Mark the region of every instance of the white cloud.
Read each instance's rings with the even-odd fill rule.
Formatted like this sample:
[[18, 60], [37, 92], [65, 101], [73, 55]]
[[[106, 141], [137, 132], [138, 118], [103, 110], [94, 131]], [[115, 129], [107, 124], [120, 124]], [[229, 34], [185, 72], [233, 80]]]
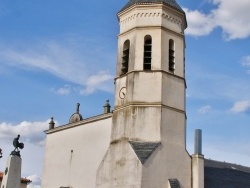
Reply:
[[73, 91], [78, 93], [81, 95], [89, 95], [93, 93], [97, 90], [100, 90], [112, 93], [113, 92], [113, 88], [111, 84], [109, 83], [112, 83], [113, 75], [112, 75], [107, 71], [101, 71], [97, 73], [88, 77], [85, 82], [85, 87], [73, 87], [69, 85], [65, 85], [64, 87], [57, 89], [52, 88], [54, 89], [51, 90], [60, 95], [68, 95]]
[[206, 114], [210, 112], [211, 112], [212, 108], [210, 105], [208, 105], [201, 107], [198, 111], [198, 113], [202, 114]]
[[248, 0], [239, 0], [236, 2], [233, 0], [214, 0], [214, 3], [218, 5], [217, 9], [213, 11], [213, 13], [218, 25], [219, 26], [223, 29], [224, 35], [228, 40], [240, 38], [245, 38], [249, 36], [250, 34], [250, 24], [249, 20], [250, 12], [249, 13], [250, 5], [250, 1]]
[[[6, 44], [0, 45], [0, 62], [2, 65], [16, 67], [23, 69], [34, 70], [40, 70], [48, 72], [67, 81], [86, 87], [86, 91], [91, 89], [91, 93], [97, 90], [109, 91], [110, 86], [112, 86], [112, 82], [108, 82], [114, 77], [109, 73], [115, 67], [113, 62], [115, 59], [112, 51], [108, 53], [106, 49], [94, 41], [87, 41], [80, 38], [78, 40], [70, 38], [63, 41], [51, 41], [47, 40], [39, 41], [35, 44], [31, 44], [26, 46], [23, 44], [18, 44], [14, 47]], [[70, 93], [70, 87], [64, 87], [57, 90], [57, 94], [66, 95]]]
[[250, 56], [244, 56], [243, 58], [242, 56], [241, 63], [242, 65], [248, 67], [250, 67]]
[[33, 182], [31, 183], [26, 187], [29, 188], [41, 188], [41, 177], [40, 177], [36, 174], [32, 174], [34, 175], [31, 175], [27, 177], [25, 177]]
[[[250, 55], [242, 57], [241, 61], [241, 65], [247, 68], [250, 68]], [[250, 74], [250, 70], [247, 70], [247, 74]]]
[[32, 183], [28, 185], [27, 188], [41, 188], [41, 185], [35, 185]]
[[233, 102], [231, 101], [237, 101], [249, 99], [250, 87], [249, 81], [247, 79], [243, 79], [239, 77], [232, 76], [224, 74], [219, 74], [215, 72], [209, 72], [209, 71], [199, 67], [193, 66], [192, 69], [192, 73], [191, 75], [188, 71], [187, 74], [188, 86], [189, 86], [187, 90], [187, 94], [189, 98], [207, 100], [218, 100], [227, 101], [231, 103]]
[[80, 70], [86, 70], [85, 64], [80, 61], [77, 56], [74, 52], [63, 45], [56, 42], [52, 42], [48, 41], [49, 42], [39, 44], [36, 46], [28, 47], [22, 46], [23, 50], [21, 50], [6, 46], [8, 48], [0, 47], [1, 51], [0, 52], [1, 57], [0, 62], [4, 63], [11, 66], [15, 66], [20, 68], [33, 69], [38, 69], [49, 72], [59, 77], [79, 84], [86, 79], [86, 75], [82, 74]]
[[[45, 135], [43, 132], [48, 129], [50, 120], [48, 120], [44, 122], [30, 122], [24, 121], [20, 123], [15, 125], [13, 124], [2, 122], [4, 123], [0, 123], [0, 138], [9, 142], [13, 142], [11, 141], [19, 134], [21, 135], [20, 140], [20, 142], [29, 142], [36, 145], [43, 146], [45, 143]], [[57, 122], [54, 123], [58, 124]]]
[[250, 8], [250, 0], [239, 0], [236, 2], [233, 0], [213, 0], [212, 3], [217, 7], [211, 10], [208, 14], [204, 14], [200, 11], [196, 10], [192, 11], [187, 9], [183, 9], [186, 11], [189, 28], [188, 28], [186, 33], [190, 35], [197, 36], [203, 36], [209, 34], [214, 28], [219, 27], [223, 30], [223, 36], [226, 40], [239, 39], [246, 38], [250, 36], [250, 24], [249, 20], [250, 14], [249, 10]]
[[86, 84], [86, 88], [81, 90], [80, 93], [80, 94], [84, 95], [88, 95], [95, 92], [95, 88], [100, 88], [105, 91], [110, 92], [114, 91], [110, 88], [112, 87], [108, 87], [106, 84], [107, 81], [111, 81], [113, 78], [113, 76], [107, 72], [103, 71], [102, 71], [94, 75], [90, 76], [87, 80]]
[[202, 36], [210, 34], [215, 27], [216, 26], [212, 15], [207, 15], [197, 10], [193, 11], [184, 8], [184, 10], [186, 13], [187, 18], [188, 22], [188, 27], [185, 32], [188, 35], [198, 36]]
[[231, 112], [236, 113], [246, 112], [250, 111], [250, 101], [248, 100], [244, 100], [246, 101], [240, 101], [235, 103], [231, 109]]
[[56, 90], [54, 89], [51, 90], [55, 91], [57, 94], [62, 95], [69, 95], [71, 92], [71, 87], [69, 85], [65, 85], [65, 86]]

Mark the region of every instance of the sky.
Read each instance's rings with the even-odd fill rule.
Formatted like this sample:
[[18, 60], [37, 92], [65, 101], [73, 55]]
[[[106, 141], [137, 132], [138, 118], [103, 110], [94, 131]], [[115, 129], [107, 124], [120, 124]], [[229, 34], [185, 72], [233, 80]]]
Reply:
[[[119, 32], [119, 26], [116, 14], [129, 0], [93, 0], [89, 1], [83, 0], [25, 0], [0, 0], [0, 142], [0, 147], [3, 151], [3, 156], [0, 160], [0, 171], [4, 171], [8, 154], [13, 150], [12, 141], [17, 135], [21, 135], [20, 141], [25, 143], [25, 148], [21, 151], [22, 159], [22, 176], [29, 178], [34, 182], [28, 188], [39, 188], [41, 183], [45, 142], [46, 135], [43, 131], [48, 129], [49, 118], [54, 117], [57, 126], [67, 124], [71, 115], [75, 112], [76, 103], [81, 103], [80, 112], [85, 119], [102, 113], [105, 102], [108, 98], [112, 107], [114, 99], [114, 87], [113, 83], [117, 54], [117, 36]], [[186, 72], [187, 92], [186, 96], [187, 124], [187, 149], [191, 155], [193, 152], [194, 129], [203, 129], [203, 153], [206, 158], [250, 166], [250, 40], [250, 0], [244, 0], [179, 0], [177, 1], [186, 13], [188, 27], [185, 31], [186, 39]]]

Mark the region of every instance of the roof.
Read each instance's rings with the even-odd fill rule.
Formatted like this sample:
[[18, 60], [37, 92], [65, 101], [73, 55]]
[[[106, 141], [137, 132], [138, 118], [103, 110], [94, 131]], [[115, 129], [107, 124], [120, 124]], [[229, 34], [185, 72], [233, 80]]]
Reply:
[[180, 185], [178, 179], [169, 179], [170, 187], [173, 188], [180, 188]]
[[243, 166], [235, 164], [225, 162], [221, 162], [212, 160], [205, 159], [204, 170], [205, 182], [205, 188], [250, 188], [250, 167]]
[[143, 165], [145, 162], [150, 156], [153, 152], [160, 144], [160, 142], [141, 142], [129, 141], [129, 142], [134, 150], [136, 154], [140, 160]]
[[[21, 183], [28, 184], [32, 182], [32, 181], [26, 178], [21, 178]], [[3, 177], [3, 172], [0, 172], [0, 181], [2, 181]]]
[[172, 7], [173, 8], [179, 11], [184, 12], [177, 2], [174, 0], [131, 0], [118, 12], [120, 12], [126, 9], [135, 4], [165, 4]]

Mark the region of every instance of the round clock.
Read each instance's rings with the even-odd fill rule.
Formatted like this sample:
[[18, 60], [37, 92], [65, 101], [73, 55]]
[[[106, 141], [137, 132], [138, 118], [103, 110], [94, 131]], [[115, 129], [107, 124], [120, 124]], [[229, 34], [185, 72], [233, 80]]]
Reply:
[[126, 87], [122, 87], [120, 90], [119, 95], [120, 99], [124, 99], [126, 96], [127, 91]]

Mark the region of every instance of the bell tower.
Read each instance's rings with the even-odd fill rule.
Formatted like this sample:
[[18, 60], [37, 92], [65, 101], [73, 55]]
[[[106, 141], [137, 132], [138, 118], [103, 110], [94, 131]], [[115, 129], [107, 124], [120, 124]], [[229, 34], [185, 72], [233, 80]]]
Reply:
[[175, 185], [185, 188], [191, 188], [191, 158], [186, 149], [186, 126], [185, 93], [186, 88], [185, 77], [185, 40], [184, 31], [187, 26], [185, 14], [175, 0], [130, 0], [118, 14], [118, 18], [120, 25], [120, 31], [118, 39], [118, 54], [116, 75], [115, 82], [115, 102], [112, 120], [112, 129], [110, 145], [97, 171], [96, 188], [169, 188]]

